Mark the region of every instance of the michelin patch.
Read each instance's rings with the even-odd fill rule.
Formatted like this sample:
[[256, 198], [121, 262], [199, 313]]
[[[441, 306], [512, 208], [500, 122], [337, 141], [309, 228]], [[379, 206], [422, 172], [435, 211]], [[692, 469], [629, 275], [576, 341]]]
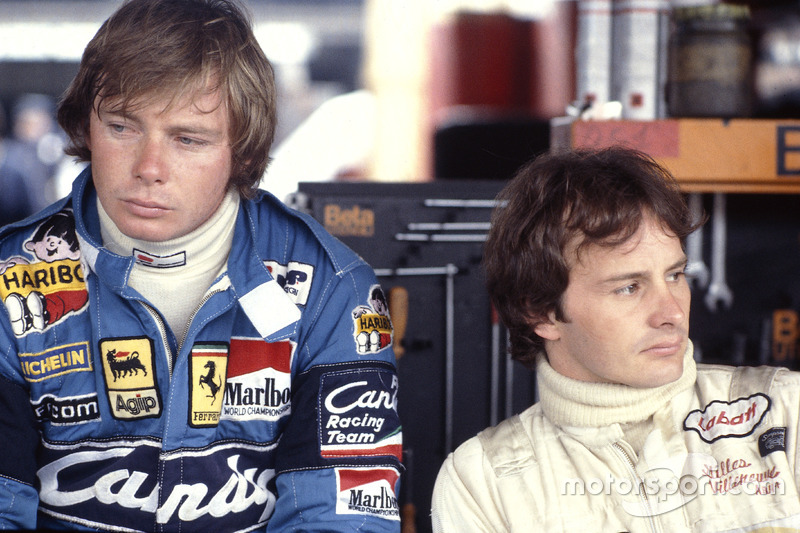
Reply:
[[80, 252], [71, 209], [65, 209], [49, 217], [40, 224], [29, 239], [22, 245], [26, 254], [0, 259], [0, 295], [9, 315], [14, 336], [21, 337], [33, 332], [41, 332], [58, 323], [67, 316], [84, 311], [87, 307], [88, 295], [80, 262]]
[[380, 286], [375, 284], [370, 288], [369, 304], [356, 307], [352, 312], [354, 324], [354, 337], [358, 354], [375, 354], [392, 344], [393, 336], [393, 330], [386, 299]]
[[697, 432], [703, 441], [710, 443], [722, 438], [735, 437], [742, 437], [752, 434], [755, 429], [761, 422], [771, 406], [771, 399], [760, 392], [746, 398], [741, 398], [733, 402], [715, 401], [710, 402], [703, 410], [695, 410], [689, 413], [684, 422], [684, 430]]
[[75, 372], [92, 371], [92, 360], [89, 348], [89, 343], [84, 341], [55, 347], [39, 353], [19, 353], [19, 359], [23, 377], [29, 382], [40, 382], [55, 377]]
[[398, 471], [393, 468], [371, 468], [367, 469], [355, 468], [336, 468], [337, 496], [336, 513], [340, 515], [349, 515], [353, 514], [370, 515], [396, 521], [400, 521], [398, 502], [395, 489], [399, 476]]
[[286, 265], [281, 264], [275, 261], [263, 261], [266, 267], [273, 277], [295, 304], [300, 305], [306, 305], [310, 292], [313, 279], [314, 268], [312, 265], [291, 261]]
[[103, 370], [111, 412], [116, 419], [126, 420], [161, 416], [162, 403], [155, 379], [155, 353], [152, 339], [145, 337], [132, 337], [130, 338], [115, 338], [101, 339], [99, 345], [102, 356]]
[[188, 424], [192, 427], [213, 427], [218, 424], [224, 395], [229, 348], [228, 344], [220, 342], [216, 343], [196, 343], [192, 348], [190, 359], [189, 376], [189, 396], [190, 400]]
[[402, 429], [393, 423], [396, 419], [398, 380], [392, 371], [370, 368], [338, 371], [324, 374], [320, 379], [319, 410], [320, 455], [325, 458], [365, 456], [392, 455], [400, 459], [402, 452]]

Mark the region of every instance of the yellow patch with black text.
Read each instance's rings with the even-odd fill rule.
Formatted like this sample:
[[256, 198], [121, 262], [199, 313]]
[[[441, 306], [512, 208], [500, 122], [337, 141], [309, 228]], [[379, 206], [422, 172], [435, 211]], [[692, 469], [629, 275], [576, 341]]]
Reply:
[[161, 416], [162, 403], [155, 379], [155, 362], [153, 340], [146, 337], [133, 337], [131, 338], [114, 338], [102, 339], [99, 344], [102, 356], [103, 370], [110, 405], [113, 416], [118, 419], [127, 420]]
[[220, 342], [216, 343], [196, 343], [192, 349], [190, 360], [189, 379], [190, 402], [188, 424], [192, 427], [213, 427], [218, 424], [224, 397], [229, 349], [229, 344]]

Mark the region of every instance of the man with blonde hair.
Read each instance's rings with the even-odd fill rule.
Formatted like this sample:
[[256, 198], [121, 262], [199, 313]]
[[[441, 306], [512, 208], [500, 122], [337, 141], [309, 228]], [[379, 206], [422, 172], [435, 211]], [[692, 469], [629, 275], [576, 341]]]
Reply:
[[[0, 230], [0, 403], [4, 410], [0, 430], [0, 529], [92, 529], [122, 531], [399, 531], [397, 495], [402, 433], [396, 410], [397, 385], [389, 317], [369, 303], [380, 289], [371, 268], [309, 217], [290, 210], [256, 186], [266, 168], [275, 128], [275, 85], [271, 69], [240, 6], [229, 0], [128, 0], [102, 26], [85, 50], [78, 74], [60, 103], [57, 119], [70, 138], [69, 153], [90, 164], [75, 181], [70, 195], [28, 220]], [[355, 336], [371, 324], [380, 324], [382, 343], [360, 351]], [[357, 320], [352, 311], [367, 307]]]

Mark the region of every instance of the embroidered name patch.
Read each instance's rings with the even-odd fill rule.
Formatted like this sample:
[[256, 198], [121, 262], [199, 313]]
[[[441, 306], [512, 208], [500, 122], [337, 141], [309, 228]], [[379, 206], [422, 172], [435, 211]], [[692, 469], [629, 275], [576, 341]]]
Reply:
[[769, 397], [760, 392], [749, 397], [740, 399], [732, 402], [712, 401], [702, 410], [695, 410], [689, 413], [684, 422], [684, 429], [696, 431], [702, 440], [711, 443], [719, 439], [729, 437], [741, 437], [750, 435], [759, 424], [770, 409], [771, 401]]
[[398, 503], [395, 487], [400, 474], [393, 468], [359, 469], [355, 468], [336, 468], [337, 493], [336, 513], [341, 515], [352, 514], [372, 515], [391, 520], [400, 521]]
[[114, 418], [126, 420], [161, 416], [162, 404], [155, 380], [154, 353], [152, 340], [146, 337], [135, 337], [133, 338], [111, 338], [101, 340], [99, 345], [102, 354], [103, 370], [111, 410]]
[[92, 364], [88, 342], [81, 342], [73, 344], [62, 345], [40, 353], [23, 353], [19, 354], [21, 368], [24, 378], [29, 382], [38, 382], [73, 372], [86, 371], [92, 371]]

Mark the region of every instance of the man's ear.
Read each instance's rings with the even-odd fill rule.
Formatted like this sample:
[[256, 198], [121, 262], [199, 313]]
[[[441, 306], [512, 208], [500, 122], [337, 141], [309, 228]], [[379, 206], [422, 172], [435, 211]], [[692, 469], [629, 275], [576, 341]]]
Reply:
[[555, 312], [551, 312], [546, 316], [532, 317], [531, 320], [534, 326], [534, 332], [540, 337], [546, 340], [554, 341], [560, 339], [561, 333], [560, 329], [558, 325], [559, 323], [555, 318]]

